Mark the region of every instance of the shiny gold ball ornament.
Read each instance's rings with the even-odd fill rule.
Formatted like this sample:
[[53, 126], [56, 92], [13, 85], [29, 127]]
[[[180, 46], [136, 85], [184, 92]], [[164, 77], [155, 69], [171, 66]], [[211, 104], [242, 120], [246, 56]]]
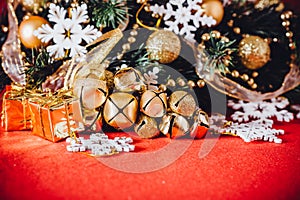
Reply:
[[165, 92], [157, 91], [146, 90], [142, 95], [141, 97], [140, 104], [140, 108], [143, 113], [151, 117], [161, 117], [166, 113], [167, 103], [167, 95]]
[[159, 61], [161, 63], [170, 63], [177, 59], [180, 53], [181, 49], [181, 45], [179, 37], [174, 33], [170, 31], [166, 30], [158, 30], [156, 31], [150, 35], [146, 42], [146, 47], [149, 54], [149, 58], [155, 60]]
[[172, 93], [169, 98], [169, 105], [171, 110], [176, 113], [181, 115], [189, 117], [192, 116], [196, 109], [196, 102], [194, 97], [189, 93], [185, 91], [176, 91]]
[[42, 43], [40, 39], [39, 39], [33, 34], [35, 30], [36, 30], [43, 24], [49, 24], [45, 19], [39, 16], [30, 16], [29, 18], [22, 21], [19, 28], [19, 36], [22, 44], [27, 48], [36, 48], [42, 45]]
[[143, 77], [139, 71], [131, 67], [127, 67], [127, 68], [122, 69], [117, 72], [114, 77], [114, 81], [115, 89], [121, 91], [125, 92], [129, 92], [139, 90], [141, 90], [143, 86], [145, 86]]
[[138, 106], [138, 102], [136, 98], [132, 95], [127, 93], [119, 92], [117, 92], [110, 95], [105, 103], [103, 110], [103, 117], [107, 124], [115, 128], [115, 129], [119, 129], [122, 130], [130, 127], [135, 123], [137, 116]]
[[175, 113], [168, 113], [163, 117], [161, 122], [159, 126], [159, 128], [162, 133], [170, 138], [177, 138], [185, 135], [189, 132], [190, 126], [188, 120], [184, 117]]
[[266, 41], [262, 38], [258, 36], [246, 36], [246, 37], [242, 39], [239, 45], [239, 50], [238, 50], [241, 61], [243, 65], [247, 68], [252, 70], [256, 70], [262, 67], [266, 64], [267, 64], [270, 59], [271, 51], [270, 47], [267, 41]]
[[201, 6], [204, 10], [204, 13], [207, 15], [212, 17], [216, 20], [216, 24], [214, 25], [218, 25], [222, 20], [224, 15], [224, 7], [221, 1], [219, 0], [204, 0]]
[[148, 116], [142, 114], [139, 118], [139, 119], [136, 124], [134, 128], [134, 131], [140, 136], [138, 137], [149, 139], [149, 138], [153, 138], [159, 135], [160, 133], [157, 123], [155, 119]]

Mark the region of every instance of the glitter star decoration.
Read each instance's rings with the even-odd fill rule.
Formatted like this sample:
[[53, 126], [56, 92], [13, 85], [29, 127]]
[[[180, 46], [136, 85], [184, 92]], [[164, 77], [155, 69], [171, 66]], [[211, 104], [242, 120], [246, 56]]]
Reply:
[[73, 57], [77, 55], [84, 55], [87, 51], [81, 43], [84, 41], [88, 44], [103, 34], [91, 25], [87, 25], [84, 29], [82, 25], [88, 20], [88, 16], [87, 5], [83, 4], [71, 10], [71, 18], [66, 18], [67, 11], [63, 8], [52, 3], [51, 3], [49, 8], [50, 8], [48, 16], [49, 21], [54, 23], [53, 27], [47, 24], [44, 24], [34, 32], [34, 35], [40, 39], [44, 43], [53, 42], [53, 44], [47, 46], [47, 51], [52, 57], [57, 58], [61, 58], [66, 56]]

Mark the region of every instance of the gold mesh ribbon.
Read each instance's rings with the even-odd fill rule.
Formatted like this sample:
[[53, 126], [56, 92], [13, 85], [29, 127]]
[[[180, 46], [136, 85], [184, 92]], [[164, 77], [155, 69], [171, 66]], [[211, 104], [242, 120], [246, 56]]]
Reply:
[[87, 74], [91, 74], [91, 73], [95, 74], [99, 76], [103, 76], [105, 68], [105, 64], [103, 62], [107, 56], [121, 39], [123, 35], [122, 31], [120, 29], [116, 29], [111, 31], [104, 34], [100, 37], [88, 45], [87, 48], [95, 46], [92, 50], [87, 53], [84, 60], [76, 64], [76, 59], [79, 59], [77, 58], [73, 59], [68, 70], [66, 75], [64, 84], [65, 88], [73, 88], [73, 84], [74, 84], [76, 79], [82, 77], [83, 77]]

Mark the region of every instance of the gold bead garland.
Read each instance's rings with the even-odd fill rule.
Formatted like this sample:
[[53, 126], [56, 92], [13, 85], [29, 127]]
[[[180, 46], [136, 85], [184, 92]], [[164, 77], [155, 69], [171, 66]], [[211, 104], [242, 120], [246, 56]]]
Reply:
[[130, 36], [127, 40], [127, 43], [124, 43], [122, 46], [122, 52], [120, 53], [118, 53], [117, 57], [120, 61], [121, 60], [124, 54], [130, 50], [131, 46], [131, 44], [132, 44], [136, 42], [136, 38], [134, 38], [138, 35], [138, 31], [139, 25], [134, 23], [133, 28], [130, 32]]

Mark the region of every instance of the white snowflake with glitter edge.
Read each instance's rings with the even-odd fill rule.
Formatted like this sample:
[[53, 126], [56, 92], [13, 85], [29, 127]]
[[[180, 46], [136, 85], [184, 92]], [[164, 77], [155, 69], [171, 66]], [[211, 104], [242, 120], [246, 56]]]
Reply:
[[167, 26], [165, 29], [172, 31], [177, 34], [184, 36], [184, 38], [191, 42], [195, 42], [195, 35], [193, 32], [197, 30], [201, 26], [206, 26], [210, 27], [216, 24], [216, 20], [212, 17], [205, 14], [203, 9], [200, 5], [202, 2], [202, 0], [187, 0], [185, 5], [185, 1], [179, 0], [171, 0], [166, 4], [166, 8], [164, 5], [160, 5], [156, 4], [150, 7], [150, 11], [160, 16], [164, 16], [164, 21]]
[[69, 56], [73, 57], [76, 55], [84, 55], [87, 51], [84, 46], [80, 46], [83, 40], [87, 43], [91, 42], [103, 34], [92, 25], [88, 25], [84, 28], [80, 25], [88, 20], [87, 4], [83, 4], [77, 7], [72, 9], [71, 14], [71, 18], [66, 18], [67, 11], [63, 8], [51, 3], [49, 7], [50, 8], [48, 16], [50, 22], [54, 22], [55, 24], [52, 29], [48, 24], [43, 24], [41, 27], [34, 31], [34, 35], [39, 38], [42, 42], [47, 43], [52, 40], [54, 44], [47, 47], [47, 52], [55, 58], [60, 58], [65, 56], [65, 52], [69, 49]]
[[282, 121], [289, 122], [294, 119], [293, 113], [290, 112], [284, 109], [290, 104], [287, 98], [282, 97], [278, 97], [270, 100], [271, 101], [250, 102], [246, 102], [241, 100], [237, 102], [232, 100], [228, 100], [228, 106], [236, 110], [231, 116], [234, 122], [230, 126], [217, 130], [222, 134], [229, 134], [241, 137], [245, 142], [250, 142], [256, 140], [261, 140], [278, 143], [282, 143], [281, 139], [277, 137], [277, 135], [284, 134], [284, 130], [278, 129], [273, 129], [273, 125], [274, 121], [271, 118], [275, 117], [278, 121]]
[[116, 137], [113, 139], [109, 139], [107, 135], [103, 133], [94, 133], [92, 134], [91, 134], [89, 139], [86, 139], [82, 137], [76, 138], [77, 139], [71, 138], [67, 138], [66, 142], [70, 144], [65, 148], [70, 152], [83, 152], [90, 151], [92, 155], [99, 156], [108, 155], [112, 155], [121, 152], [127, 152], [134, 151], [135, 147], [135, 146], [131, 144], [133, 142], [132, 138], [128, 137]]

